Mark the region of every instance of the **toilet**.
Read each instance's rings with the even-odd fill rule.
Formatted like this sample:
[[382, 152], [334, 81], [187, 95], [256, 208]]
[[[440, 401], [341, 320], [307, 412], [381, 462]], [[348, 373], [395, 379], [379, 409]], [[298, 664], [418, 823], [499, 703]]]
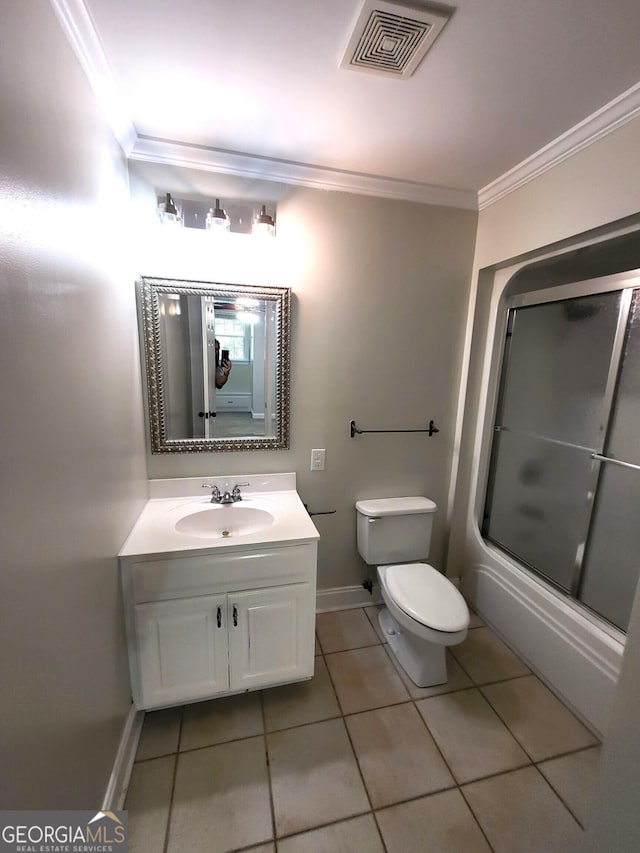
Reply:
[[455, 586], [440, 572], [427, 563], [418, 561], [429, 553], [433, 517], [438, 507], [432, 500], [422, 496], [360, 500], [356, 503], [357, 519], [357, 550], [367, 564], [376, 566], [383, 599], [386, 605], [379, 613], [379, 624], [397, 661], [417, 686], [427, 687], [447, 682], [445, 647], [461, 643], [466, 638], [469, 622], [469, 612], [465, 601]]

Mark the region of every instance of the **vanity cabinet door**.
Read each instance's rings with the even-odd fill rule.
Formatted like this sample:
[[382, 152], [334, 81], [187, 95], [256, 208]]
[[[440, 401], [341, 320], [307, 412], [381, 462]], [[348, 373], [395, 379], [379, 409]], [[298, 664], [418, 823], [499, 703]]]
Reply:
[[229, 690], [227, 623], [227, 595], [222, 594], [136, 605], [134, 611], [140, 680], [140, 695], [135, 699], [140, 708], [149, 708], [207, 697]]
[[314, 634], [315, 602], [308, 582], [229, 594], [228, 606], [230, 683], [230, 690], [250, 689], [313, 676], [314, 667]]

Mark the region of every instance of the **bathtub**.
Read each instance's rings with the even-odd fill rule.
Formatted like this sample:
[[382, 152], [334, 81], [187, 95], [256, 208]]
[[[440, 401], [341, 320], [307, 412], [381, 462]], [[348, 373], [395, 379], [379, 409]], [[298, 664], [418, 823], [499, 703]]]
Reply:
[[605, 735], [624, 650], [624, 634], [609, 626], [560, 593], [506, 555], [482, 539], [476, 528], [467, 539], [467, 564], [461, 580], [462, 592], [473, 607], [487, 623], [600, 738]]

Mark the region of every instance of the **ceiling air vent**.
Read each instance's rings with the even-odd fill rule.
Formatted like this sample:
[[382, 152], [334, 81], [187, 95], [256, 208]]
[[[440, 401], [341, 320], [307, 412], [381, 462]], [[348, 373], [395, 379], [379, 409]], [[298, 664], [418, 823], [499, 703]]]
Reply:
[[411, 77], [449, 18], [442, 12], [424, 8], [418, 8], [380, 0], [365, 0], [340, 66], [346, 69], [365, 71], [402, 78]]

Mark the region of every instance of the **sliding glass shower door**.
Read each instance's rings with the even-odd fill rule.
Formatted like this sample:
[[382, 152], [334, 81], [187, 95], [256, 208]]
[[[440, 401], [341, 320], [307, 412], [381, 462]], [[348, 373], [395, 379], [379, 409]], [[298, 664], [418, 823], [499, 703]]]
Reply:
[[596, 458], [601, 464], [597, 491], [578, 597], [589, 607], [623, 629], [628, 625], [640, 568], [640, 290], [635, 290], [633, 297], [616, 394], [604, 453]]
[[546, 293], [547, 302], [532, 294], [514, 299], [509, 314], [482, 534], [518, 560], [619, 627], [625, 630], [640, 566], [640, 468], [627, 466], [640, 464], [640, 348], [637, 294], [631, 311], [631, 289], [598, 292], [596, 282], [573, 287], [579, 295], [557, 298], [573, 289]]

